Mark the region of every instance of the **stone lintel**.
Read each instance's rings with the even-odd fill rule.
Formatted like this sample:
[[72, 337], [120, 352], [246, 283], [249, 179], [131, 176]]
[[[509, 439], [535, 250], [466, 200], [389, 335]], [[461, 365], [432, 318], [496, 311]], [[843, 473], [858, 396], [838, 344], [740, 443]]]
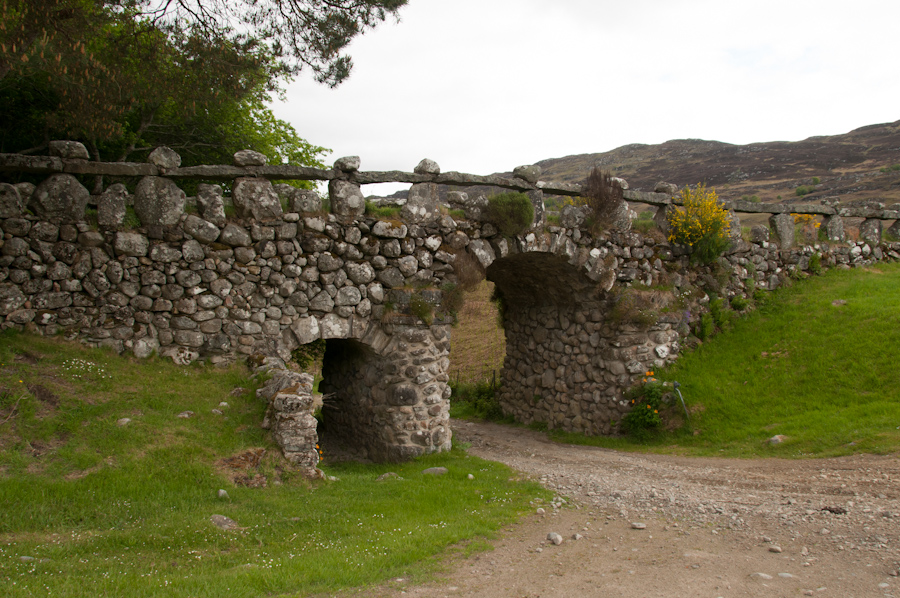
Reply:
[[549, 194], [556, 195], [577, 196], [581, 194], [582, 186], [576, 183], [553, 182], [545, 181], [537, 181], [536, 187]]
[[109, 163], [85, 161], [65, 160], [64, 169], [64, 173], [77, 174], [123, 176], [156, 176], [160, 173], [155, 165], [146, 163]]
[[485, 176], [462, 173], [453, 171], [434, 176], [434, 183], [458, 186], [485, 185], [494, 186], [519, 191], [530, 191], [536, 189], [537, 187], [521, 179], [513, 179], [491, 175]]
[[10, 154], [2, 153], [0, 156], [0, 171], [16, 171], [34, 173], [54, 173], [63, 172], [64, 164], [63, 160], [58, 157], [44, 156], [31, 156], [19, 154]]
[[665, 193], [645, 192], [630, 190], [623, 190], [623, 197], [625, 200], [632, 201], [658, 206], [668, 205], [672, 203], [672, 199], [670, 195]]
[[435, 174], [419, 174], [400, 171], [371, 171], [355, 173], [350, 179], [358, 184], [364, 184], [390, 182], [403, 182], [412, 184], [426, 182], [433, 182], [435, 178]]
[[258, 177], [271, 179], [328, 180], [336, 178], [335, 170], [328, 170], [290, 165], [274, 165], [241, 167], [224, 165], [203, 165], [198, 166], [178, 168], [168, 172], [166, 176], [174, 178], [188, 178], [219, 179], [226, 180], [241, 177]]

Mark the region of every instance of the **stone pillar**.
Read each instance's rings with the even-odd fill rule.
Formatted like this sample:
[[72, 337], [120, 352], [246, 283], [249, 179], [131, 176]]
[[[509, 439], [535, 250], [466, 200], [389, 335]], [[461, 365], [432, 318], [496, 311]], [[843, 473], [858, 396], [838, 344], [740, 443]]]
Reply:
[[729, 238], [733, 247], [737, 246], [742, 241], [741, 220], [733, 210], [728, 210], [729, 232]]
[[239, 218], [252, 219], [260, 221], [272, 221], [281, 217], [283, 211], [279, 197], [275, 191], [271, 182], [266, 179], [247, 177], [240, 177], [235, 180], [232, 195], [234, 207]]
[[894, 239], [900, 238], [900, 220], [896, 220], [887, 230], [886, 233]]
[[843, 222], [841, 217], [837, 215], [831, 215], [825, 217], [820, 229], [825, 231], [826, 238], [830, 241], [835, 242], [844, 242], [846, 238]]
[[312, 396], [313, 378], [310, 374], [294, 372], [285, 368], [283, 363], [279, 360], [276, 366], [268, 370], [272, 375], [263, 388], [257, 390], [257, 396], [268, 402], [266, 414], [262, 427], [271, 430], [275, 441], [279, 446], [288, 461], [298, 466], [306, 477], [313, 477], [317, 475], [316, 467], [319, 461], [317, 423], [313, 413], [319, 405]]
[[671, 204], [660, 206], [657, 209], [653, 219], [655, 223], [662, 233], [668, 238], [671, 228], [669, 221], [670, 214], [676, 210], [675, 206]]
[[360, 216], [365, 213], [365, 200], [363, 195], [359, 186], [348, 181], [338, 180], [331, 180], [328, 187], [332, 213], [341, 216], [351, 216], [355, 217]]
[[774, 231], [778, 240], [779, 248], [782, 250], [790, 249], [793, 245], [794, 241], [794, 222], [793, 217], [789, 214], [776, 214], [769, 217], [769, 225]]
[[407, 202], [403, 206], [401, 210], [401, 219], [405, 222], [428, 225], [437, 221], [441, 217], [437, 185], [433, 183], [418, 183], [412, 185], [409, 191]]
[[[334, 179], [329, 182], [328, 187], [332, 213], [339, 216], [357, 217], [365, 213], [365, 200], [359, 185], [346, 180]], [[356, 156], [349, 156], [337, 159], [334, 164], [334, 169], [351, 176], [360, 169], [360, 158]]]
[[134, 207], [136, 213], [143, 226], [172, 226], [178, 223], [185, 210], [186, 197], [184, 192], [170, 179], [160, 177], [146, 176], [141, 179], [135, 190]]
[[534, 211], [534, 218], [531, 228], [537, 230], [543, 230], [546, 220], [543, 192], [540, 190], [535, 190], [527, 193], [528, 196], [532, 203]]
[[879, 245], [881, 242], [883, 225], [881, 219], [868, 218], [861, 223], [859, 228], [860, 234], [860, 239], [865, 241], [873, 245]]

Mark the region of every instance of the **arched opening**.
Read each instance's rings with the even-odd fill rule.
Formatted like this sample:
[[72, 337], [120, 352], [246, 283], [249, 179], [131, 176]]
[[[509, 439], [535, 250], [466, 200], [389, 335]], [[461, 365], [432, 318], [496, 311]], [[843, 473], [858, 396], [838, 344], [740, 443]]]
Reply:
[[374, 423], [372, 390], [383, 375], [379, 370], [379, 361], [374, 351], [360, 342], [352, 339], [327, 339], [322, 366], [322, 379], [319, 384], [319, 391], [323, 397], [318, 430], [321, 444], [331, 457], [340, 460], [375, 460], [377, 455], [370, 456], [370, 448], [381, 443], [380, 433]]
[[326, 338], [319, 391], [323, 396], [318, 434], [328, 460], [330, 454], [340, 460], [400, 461], [431, 452], [448, 450], [450, 446], [448, 369], [449, 325], [426, 326], [383, 322], [368, 322], [357, 338]]

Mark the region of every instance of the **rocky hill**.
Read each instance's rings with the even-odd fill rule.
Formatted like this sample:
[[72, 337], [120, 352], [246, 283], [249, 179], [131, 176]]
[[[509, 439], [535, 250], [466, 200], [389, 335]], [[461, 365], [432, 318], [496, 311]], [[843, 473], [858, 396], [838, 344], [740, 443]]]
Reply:
[[593, 166], [597, 166], [627, 180], [632, 189], [651, 191], [659, 180], [684, 186], [703, 182], [716, 188], [720, 197], [727, 200], [756, 197], [763, 202], [798, 200], [808, 202], [827, 198], [841, 202], [876, 201], [888, 204], [900, 202], [900, 121], [891, 123], [866, 126], [841, 135], [812, 137], [799, 142], [769, 142], [740, 145], [695, 139], [673, 140], [654, 145], [631, 144], [603, 153], [576, 155], [540, 161], [544, 180], [581, 182]]
[[[720, 198], [727, 200], [742, 199], [766, 203], [779, 202], [814, 202], [825, 199], [838, 204], [878, 202], [888, 205], [900, 202], [900, 120], [892, 123], [865, 126], [842, 135], [818, 136], [795, 142], [776, 141], [737, 145], [714, 141], [694, 139], [672, 140], [656, 145], [629, 144], [604, 153], [582, 154], [543, 160], [536, 163], [543, 169], [542, 179], [547, 181], [582, 182], [593, 167], [597, 166], [627, 180], [631, 189], [653, 191], [657, 182], [664, 181], [683, 186], [702, 182], [715, 188]], [[487, 187], [471, 187], [466, 192], [490, 194], [501, 190]], [[395, 200], [405, 200], [408, 191], [402, 190], [390, 196]], [[440, 186], [439, 193], [444, 196], [449, 187]], [[511, 176], [511, 172], [494, 174]]]

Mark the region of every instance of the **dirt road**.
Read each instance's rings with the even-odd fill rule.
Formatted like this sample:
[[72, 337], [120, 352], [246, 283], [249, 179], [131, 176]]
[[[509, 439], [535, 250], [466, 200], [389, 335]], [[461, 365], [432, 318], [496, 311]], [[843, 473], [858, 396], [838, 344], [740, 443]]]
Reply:
[[[719, 460], [622, 453], [604, 449], [554, 444], [542, 433], [499, 425], [456, 421], [453, 426], [456, 440], [471, 443], [470, 454], [504, 463], [538, 480], [557, 493], [557, 499], [502, 533], [493, 550], [453, 562], [439, 581], [423, 586], [413, 586], [401, 579], [363, 593], [371, 596], [531, 598], [565, 596], [676, 597], [765, 596], [880, 597], [900, 595], [900, 457], [859, 456], [824, 460]], [[548, 540], [548, 533], [558, 533], [564, 541], [558, 545]]]

